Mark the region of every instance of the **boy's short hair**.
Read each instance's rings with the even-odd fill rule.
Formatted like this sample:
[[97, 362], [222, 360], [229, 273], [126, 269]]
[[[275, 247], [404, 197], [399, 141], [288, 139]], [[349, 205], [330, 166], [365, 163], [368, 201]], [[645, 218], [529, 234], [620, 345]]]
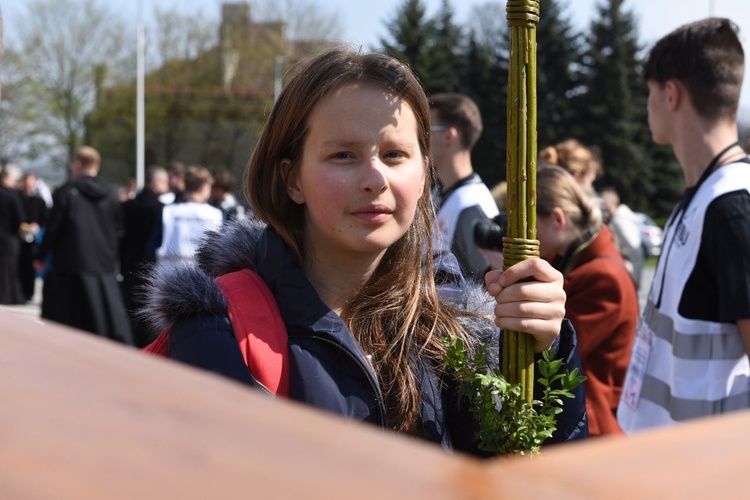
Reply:
[[171, 161], [166, 168], [166, 170], [170, 176], [175, 176], [184, 177], [185, 173], [185, 166], [182, 162], [178, 161]]
[[92, 147], [88, 146], [82, 146], [76, 150], [74, 158], [78, 161], [84, 169], [98, 171], [101, 163], [101, 157], [98, 151]]
[[162, 166], [157, 164], [153, 164], [148, 166], [145, 170], [144, 183], [146, 186], [153, 187], [154, 181], [158, 176], [163, 175], [165, 178], [168, 175], [166, 169]]
[[211, 170], [211, 173], [214, 179], [213, 187], [218, 188], [224, 192], [231, 192], [237, 179], [235, 177], [228, 169], [222, 167], [218, 167]]
[[430, 96], [430, 109], [435, 111], [441, 123], [456, 128], [461, 136], [462, 145], [467, 149], [472, 149], [481, 135], [483, 128], [483, 124], [480, 111], [476, 104], [472, 99], [465, 95], [457, 93], [440, 93]]
[[193, 165], [185, 168], [185, 191], [189, 193], [196, 193], [206, 184], [213, 184], [213, 177], [208, 169], [199, 165]]
[[739, 28], [730, 19], [713, 17], [681, 26], [658, 41], [651, 50], [643, 69], [643, 80], [655, 82], [660, 85], [671, 79], [679, 80], [687, 89], [692, 105], [700, 116], [711, 119], [725, 118], [736, 119], [744, 72], [744, 52], [738, 37]]

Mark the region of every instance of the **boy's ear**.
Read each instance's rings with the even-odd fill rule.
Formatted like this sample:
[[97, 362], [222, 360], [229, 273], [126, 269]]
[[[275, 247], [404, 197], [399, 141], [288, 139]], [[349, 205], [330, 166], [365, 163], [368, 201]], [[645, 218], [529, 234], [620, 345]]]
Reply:
[[673, 111], [679, 107], [681, 103], [686, 97], [686, 90], [683, 84], [677, 80], [673, 79], [665, 81], [665, 88], [667, 92], [667, 98], [669, 109]]
[[450, 126], [446, 132], [446, 137], [448, 141], [448, 142], [452, 144], [460, 140], [459, 135], [458, 129], [456, 127]]
[[286, 187], [287, 192], [290, 198], [297, 204], [305, 204], [304, 195], [299, 185], [299, 177], [296, 169], [292, 168], [292, 162], [287, 159], [283, 159], [280, 165], [282, 178]]

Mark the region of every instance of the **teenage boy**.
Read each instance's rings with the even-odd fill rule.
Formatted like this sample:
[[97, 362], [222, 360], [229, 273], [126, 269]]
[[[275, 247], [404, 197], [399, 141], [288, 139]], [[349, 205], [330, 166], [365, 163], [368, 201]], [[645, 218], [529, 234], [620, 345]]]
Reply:
[[744, 71], [744, 53], [738, 38], [736, 25], [727, 19], [710, 18], [683, 26], [661, 39], [650, 52], [643, 74], [649, 90], [648, 120], [653, 139], [657, 144], [669, 144], [682, 168], [687, 188], [667, 222], [662, 252], [646, 307], [638, 331], [618, 411], [618, 421], [626, 433], [750, 407], [750, 226], [750, 163], [738, 141], [737, 112]]
[[474, 241], [474, 226], [479, 222], [498, 215], [499, 211], [490, 191], [473, 168], [471, 160], [471, 150], [481, 135], [483, 127], [480, 111], [474, 101], [467, 96], [455, 93], [434, 94], [430, 99], [431, 123], [431, 151], [441, 188], [435, 204], [438, 208], [438, 231], [441, 237], [436, 240], [436, 246], [449, 250], [454, 254], [464, 275], [482, 281], [489, 264]]

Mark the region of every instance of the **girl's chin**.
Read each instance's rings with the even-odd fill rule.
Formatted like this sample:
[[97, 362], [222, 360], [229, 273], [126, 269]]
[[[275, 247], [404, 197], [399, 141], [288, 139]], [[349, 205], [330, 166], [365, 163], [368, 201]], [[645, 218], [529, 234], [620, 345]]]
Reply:
[[392, 238], [368, 238], [361, 242], [360, 248], [362, 252], [367, 253], [381, 253], [385, 252], [388, 248], [398, 241], [398, 238], [394, 239]]

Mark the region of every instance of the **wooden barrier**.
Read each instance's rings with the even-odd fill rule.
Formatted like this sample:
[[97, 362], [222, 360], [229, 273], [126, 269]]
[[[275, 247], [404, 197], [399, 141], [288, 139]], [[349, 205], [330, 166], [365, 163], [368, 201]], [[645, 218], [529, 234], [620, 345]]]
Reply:
[[482, 461], [458, 454], [449, 455], [436, 446], [384, 432], [287, 401], [276, 401], [230, 381], [165, 360], [154, 358], [85, 333], [0, 311], [0, 499], [290, 498], [517, 498], [521, 496], [560, 498], [626, 498], [747, 497], [745, 471], [750, 455], [750, 412], [642, 434], [632, 438], [607, 439], [547, 448], [539, 459], [505, 458]]

